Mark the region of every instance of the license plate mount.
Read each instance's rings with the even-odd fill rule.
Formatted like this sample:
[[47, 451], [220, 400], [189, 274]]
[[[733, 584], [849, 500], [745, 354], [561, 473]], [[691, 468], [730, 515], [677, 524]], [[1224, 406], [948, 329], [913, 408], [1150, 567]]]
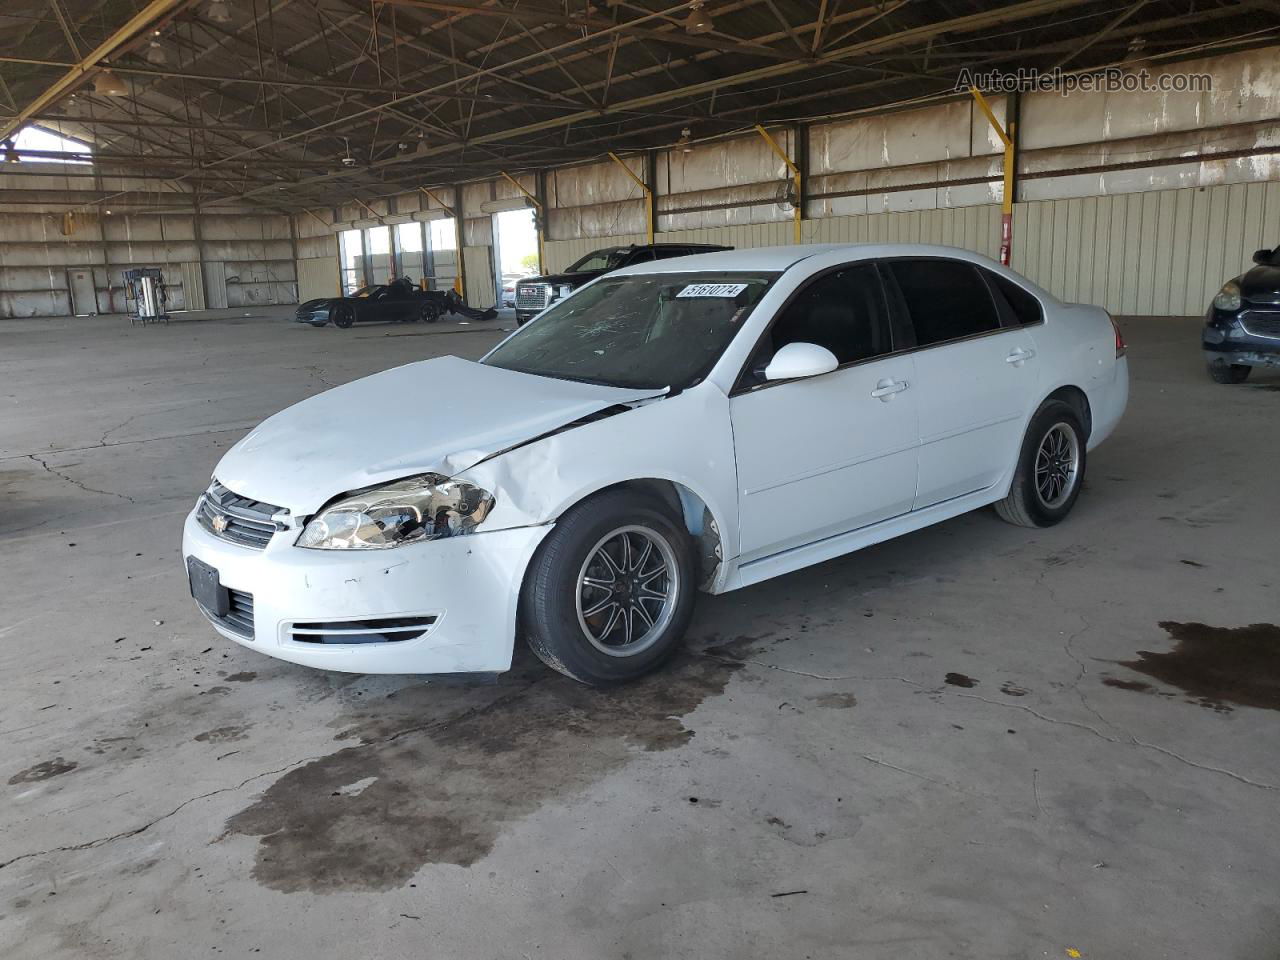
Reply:
[[220, 575], [218, 570], [194, 557], [188, 557], [187, 562], [189, 577], [189, 584], [192, 596], [205, 610], [217, 617], [225, 617], [229, 612], [229, 590], [220, 584]]

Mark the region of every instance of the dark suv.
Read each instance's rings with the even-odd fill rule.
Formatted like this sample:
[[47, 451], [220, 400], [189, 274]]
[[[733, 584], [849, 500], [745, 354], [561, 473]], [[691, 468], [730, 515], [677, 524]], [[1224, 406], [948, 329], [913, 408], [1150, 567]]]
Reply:
[[1213, 300], [1206, 314], [1202, 343], [1210, 375], [1217, 383], [1239, 383], [1245, 380], [1254, 366], [1280, 366], [1280, 246], [1272, 250], [1258, 250], [1253, 256], [1255, 267], [1225, 284]]
[[591, 253], [572, 264], [563, 273], [523, 279], [516, 284], [515, 304], [517, 323], [522, 324], [557, 300], [602, 275], [624, 267], [650, 261], [733, 249], [732, 247], [704, 244], [660, 243], [602, 248]]

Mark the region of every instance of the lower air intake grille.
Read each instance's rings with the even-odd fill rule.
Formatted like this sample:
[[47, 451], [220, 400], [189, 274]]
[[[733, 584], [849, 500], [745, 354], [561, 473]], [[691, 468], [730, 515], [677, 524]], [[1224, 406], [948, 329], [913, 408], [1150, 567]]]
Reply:
[[246, 640], [254, 640], [254, 599], [252, 594], [242, 591], [229, 589], [229, 609], [225, 617], [220, 617], [201, 605], [201, 610], [209, 620], [231, 633]]
[[324, 622], [301, 622], [292, 624], [289, 629], [293, 642], [323, 644], [356, 644], [405, 642], [422, 636], [435, 622], [436, 616], [424, 616]]

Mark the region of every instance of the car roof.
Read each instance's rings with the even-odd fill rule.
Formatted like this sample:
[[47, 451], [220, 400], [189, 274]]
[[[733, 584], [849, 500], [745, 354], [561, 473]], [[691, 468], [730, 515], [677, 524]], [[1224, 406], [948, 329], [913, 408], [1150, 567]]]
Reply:
[[1006, 273], [1007, 269], [985, 256], [960, 248], [937, 245], [901, 243], [881, 244], [828, 244], [805, 244], [725, 250], [638, 264], [615, 271], [611, 276], [681, 272], [731, 272], [756, 270], [781, 272], [805, 260], [825, 254], [842, 253], [850, 260], [908, 256], [931, 256], [965, 260]]

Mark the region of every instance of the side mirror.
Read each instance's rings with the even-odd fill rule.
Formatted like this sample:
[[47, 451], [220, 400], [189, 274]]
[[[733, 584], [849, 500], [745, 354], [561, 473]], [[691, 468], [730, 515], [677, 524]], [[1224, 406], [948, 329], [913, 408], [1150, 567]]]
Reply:
[[1268, 249], [1261, 249], [1254, 252], [1252, 259], [1255, 264], [1268, 266], [1273, 264], [1273, 251]]
[[764, 371], [764, 376], [767, 381], [773, 381], [806, 378], [831, 372], [839, 366], [837, 358], [830, 350], [816, 344], [801, 342], [794, 342], [784, 346], [778, 350]]

